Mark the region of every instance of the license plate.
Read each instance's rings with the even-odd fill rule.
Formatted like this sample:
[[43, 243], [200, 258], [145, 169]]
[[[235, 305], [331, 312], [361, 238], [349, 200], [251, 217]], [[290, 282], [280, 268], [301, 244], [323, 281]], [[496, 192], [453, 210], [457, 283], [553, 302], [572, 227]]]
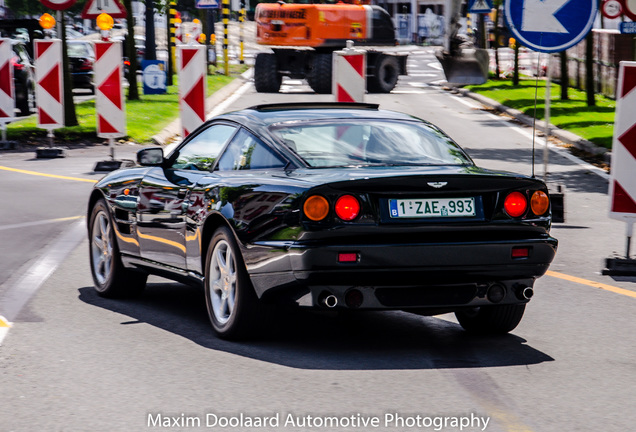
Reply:
[[468, 198], [447, 198], [425, 199], [393, 199], [389, 200], [390, 217], [394, 218], [433, 218], [456, 217], [471, 217], [476, 215], [475, 206], [475, 199], [472, 197]]

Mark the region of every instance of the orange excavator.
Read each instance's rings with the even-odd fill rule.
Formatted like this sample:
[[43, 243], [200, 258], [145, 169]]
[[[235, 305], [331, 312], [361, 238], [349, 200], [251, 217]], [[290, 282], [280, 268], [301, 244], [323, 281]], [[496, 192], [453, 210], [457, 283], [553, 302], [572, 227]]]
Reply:
[[257, 43], [270, 46], [273, 52], [259, 53], [255, 60], [255, 87], [258, 92], [279, 92], [283, 75], [295, 79], [306, 79], [311, 88], [317, 93], [331, 93], [332, 85], [332, 52], [345, 48], [347, 40], [353, 40], [356, 46], [364, 46], [367, 53], [367, 91], [377, 93], [388, 93], [395, 87], [399, 75], [406, 75], [407, 54], [386, 52], [382, 47], [396, 46], [395, 29], [391, 18], [385, 10], [378, 6], [366, 4], [356, 0], [349, 0], [333, 4], [289, 4], [281, 0], [276, 3], [259, 3], [256, 8], [255, 19], [257, 26]]

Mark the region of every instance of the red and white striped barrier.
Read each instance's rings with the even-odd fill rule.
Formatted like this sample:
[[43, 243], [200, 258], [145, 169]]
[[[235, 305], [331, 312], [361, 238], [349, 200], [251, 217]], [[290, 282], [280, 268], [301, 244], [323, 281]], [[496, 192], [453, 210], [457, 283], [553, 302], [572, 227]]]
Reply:
[[94, 41], [96, 59], [93, 67], [94, 71], [94, 81], [96, 92], [97, 136], [103, 138], [117, 138], [126, 136], [126, 125], [125, 108], [122, 77], [123, 77], [122, 54], [121, 42], [108, 42]]
[[182, 126], [182, 133], [184, 138], [187, 136], [205, 121], [205, 108], [206, 68], [205, 46], [201, 45], [180, 45], [178, 48], [178, 73], [180, 114]]
[[614, 131], [612, 153], [610, 191], [611, 204], [610, 217], [622, 220], [629, 219], [636, 220], [636, 118], [634, 114], [636, 110], [636, 62], [620, 62]]
[[0, 122], [4, 123], [14, 118], [15, 101], [14, 92], [13, 69], [11, 62], [13, 56], [13, 52], [10, 39], [4, 38], [0, 38]]
[[333, 68], [333, 92], [337, 102], [363, 102], [366, 92], [366, 51], [362, 50], [353, 49], [350, 43], [343, 51], [334, 51]]
[[35, 40], [35, 68], [38, 127], [46, 129], [50, 131], [64, 126], [64, 112], [63, 91], [62, 68], [62, 41], [58, 39]]

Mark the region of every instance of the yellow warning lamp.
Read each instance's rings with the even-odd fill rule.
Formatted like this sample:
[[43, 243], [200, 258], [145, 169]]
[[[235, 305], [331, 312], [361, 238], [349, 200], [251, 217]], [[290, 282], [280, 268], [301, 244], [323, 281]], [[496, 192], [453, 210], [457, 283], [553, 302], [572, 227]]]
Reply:
[[206, 35], [203, 33], [201, 33], [198, 38], [197, 41], [201, 44], [205, 44], [206, 40]]
[[56, 23], [56, 22], [55, 18], [51, 15], [47, 13], [44, 13], [39, 19], [39, 23], [42, 28], [46, 30], [48, 30], [54, 27]]
[[210, 35], [210, 43], [211, 45], [215, 45], [216, 43], [216, 36], [214, 33]]
[[181, 18], [175, 18], [174, 20], [175, 24], [181, 24], [182, 22]]
[[100, 30], [104, 31], [108, 31], [112, 29], [114, 25], [114, 21], [112, 17], [108, 14], [104, 13], [101, 13], [96, 19], [96, 23]]
[[201, 22], [200, 20], [195, 18], [192, 22], [195, 24], [200, 24]]

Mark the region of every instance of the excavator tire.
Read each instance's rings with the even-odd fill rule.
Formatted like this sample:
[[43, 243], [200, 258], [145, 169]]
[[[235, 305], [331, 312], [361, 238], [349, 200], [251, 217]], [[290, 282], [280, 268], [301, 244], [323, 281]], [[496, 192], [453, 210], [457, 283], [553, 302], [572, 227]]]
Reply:
[[307, 79], [309, 85], [317, 94], [330, 94], [332, 91], [332, 53], [317, 53], [314, 58], [312, 71], [308, 74]]
[[398, 80], [400, 68], [398, 60], [395, 56], [385, 55], [379, 55], [375, 64], [375, 72], [374, 76], [368, 78], [367, 83], [367, 90], [371, 93], [389, 93], [395, 86]]
[[271, 53], [258, 53], [255, 60], [254, 82], [256, 91], [260, 93], [278, 93], [280, 89], [282, 78], [278, 73], [276, 54]]

